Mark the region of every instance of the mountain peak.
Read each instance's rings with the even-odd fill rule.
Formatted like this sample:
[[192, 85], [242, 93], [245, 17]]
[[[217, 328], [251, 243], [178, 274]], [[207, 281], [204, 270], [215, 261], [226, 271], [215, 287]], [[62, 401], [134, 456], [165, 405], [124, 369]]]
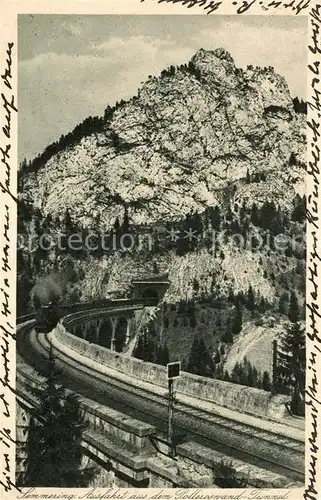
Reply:
[[218, 48], [214, 50], [205, 50], [202, 48], [196, 52], [191, 61], [200, 72], [203, 77], [210, 83], [219, 84], [223, 84], [228, 87], [234, 87], [239, 83], [238, 81], [236, 69], [234, 61], [230, 53], [223, 48]]
[[225, 49], [221, 47], [214, 50], [208, 50], [201, 48], [197, 51], [193, 58], [194, 62], [200, 61], [204, 61], [209, 62], [212, 58], [212, 60], [219, 59], [223, 61], [226, 61], [234, 65], [234, 61], [230, 53]]

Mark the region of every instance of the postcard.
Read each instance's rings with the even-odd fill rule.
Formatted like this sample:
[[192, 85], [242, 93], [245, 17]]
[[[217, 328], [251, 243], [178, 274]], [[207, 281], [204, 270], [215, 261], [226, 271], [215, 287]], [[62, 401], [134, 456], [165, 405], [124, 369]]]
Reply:
[[117, 500], [318, 499], [321, 491], [321, 438], [320, 219], [321, 5], [311, 0], [158, 0], [91, 1], [3, 0], [1, 4], [1, 124], [0, 137], [1, 239], [0, 320], [1, 339], [0, 442], [0, 486], [2, 499]]

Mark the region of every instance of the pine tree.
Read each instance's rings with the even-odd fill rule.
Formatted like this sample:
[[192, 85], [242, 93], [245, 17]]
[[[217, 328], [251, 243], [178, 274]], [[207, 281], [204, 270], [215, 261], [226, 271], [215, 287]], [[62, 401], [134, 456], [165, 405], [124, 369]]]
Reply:
[[169, 349], [167, 344], [165, 342], [162, 351], [162, 363], [165, 367], [169, 362], [170, 358], [169, 353]]
[[258, 208], [256, 204], [253, 204], [251, 211], [251, 220], [252, 224], [256, 226], [260, 226], [260, 218]]
[[252, 366], [253, 372], [253, 387], [261, 388], [261, 381], [258, 370], [257, 370], [255, 366]]
[[254, 293], [253, 289], [251, 285], [249, 285], [249, 287], [247, 297], [247, 306], [249, 310], [253, 312], [255, 307], [255, 300]]
[[162, 346], [159, 344], [157, 344], [155, 350], [155, 363], [160, 365], [164, 364], [162, 362]]
[[197, 294], [200, 288], [200, 286], [198, 280], [195, 278], [193, 282], [193, 289], [196, 293]]
[[214, 230], [219, 230], [221, 225], [221, 219], [220, 210], [219, 206], [216, 205], [210, 212], [210, 219], [213, 231]]
[[262, 387], [264, 391], [270, 392], [271, 390], [271, 385], [269, 373], [266, 371], [265, 370], [263, 374]]
[[120, 229], [120, 225], [119, 218], [117, 217], [114, 224], [114, 229], [117, 235], [119, 235]]
[[236, 218], [232, 220], [230, 227], [231, 231], [236, 234], [240, 233], [241, 229], [240, 225], [237, 218], [236, 220]]
[[64, 230], [67, 236], [73, 232], [73, 223], [70, 214], [69, 209], [66, 209], [64, 218], [63, 223], [64, 226]]
[[194, 339], [190, 353], [187, 369], [190, 373], [193, 373], [202, 376], [211, 376], [213, 373], [213, 364], [212, 359], [209, 353], [203, 338], [196, 334]]
[[277, 370], [282, 384], [289, 388], [291, 390], [292, 396], [291, 408], [293, 413], [298, 414], [303, 414], [304, 410], [304, 404], [305, 374], [306, 364], [305, 329], [300, 327], [300, 323], [296, 322], [289, 325], [288, 326], [281, 339], [281, 345], [278, 354], [278, 366]]
[[306, 208], [307, 204], [306, 199], [306, 195], [301, 198], [298, 194], [295, 199], [295, 205], [293, 210], [291, 219], [294, 221], [300, 222], [301, 223], [305, 220], [306, 216]]
[[226, 331], [222, 336], [221, 338], [222, 342], [227, 343], [225, 344], [229, 344], [233, 343], [233, 336], [231, 332], [230, 331]]
[[232, 221], [233, 219], [233, 212], [232, 212], [230, 204], [229, 204], [226, 209], [225, 217], [226, 221]]
[[293, 101], [294, 109], [296, 113], [300, 113], [307, 114], [307, 102], [303, 101], [303, 99], [300, 100], [298, 97], [294, 97]]
[[227, 299], [228, 301], [233, 303], [235, 299], [234, 293], [233, 289], [230, 289], [228, 293], [228, 297]]
[[34, 223], [34, 230], [37, 236], [39, 237], [43, 234], [42, 225], [42, 216], [41, 211], [37, 208], [35, 208], [33, 213]]
[[287, 292], [285, 292], [280, 296], [279, 301], [279, 305], [278, 309], [281, 314], [287, 314], [289, 298]]
[[294, 153], [292, 151], [289, 159], [289, 165], [291, 166], [295, 166], [297, 163], [296, 157]]
[[113, 110], [108, 104], [104, 112], [104, 120], [105, 122], [110, 121], [113, 115]]
[[187, 371], [191, 373], [198, 373], [198, 369], [201, 362], [201, 359], [199, 359], [199, 339], [197, 333], [194, 338], [193, 343], [191, 347], [189, 358], [187, 366]]
[[249, 387], [254, 387], [254, 379], [253, 368], [250, 362], [249, 362], [247, 366], [246, 381], [246, 385], [251, 386]]
[[27, 468], [23, 480], [23, 485], [27, 486], [48, 487], [84, 487], [92, 477], [93, 470], [84, 471], [80, 468], [82, 455], [81, 438], [85, 426], [79, 412], [79, 407], [76, 397], [72, 395], [66, 396], [65, 390], [59, 382], [59, 377], [51, 349], [49, 360], [45, 371], [47, 376], [46, 381], [43, 388], [33, 390], [38, 401], [38, 405], [35, 413], [37, 417], [32, 419], [27, 442]]
[[44, 218], [42, 224], [43, 230], [44, 228], [45, 232], [49, 231], [52, 225], [52, 218], [51, 214], [48, 213]]
[[133, 355], [134, 357], [139, 359], [144, 360], [145, 354], [145, 338], [144, 340], [145, 334], [139, 336], [137, 343], [134, 350]]
[[237, 302], [235, 315], [233, 319], [232, 330], [233, 335], [236, 335], [240, 333], [242, 329], [242, 311], [241, 307], [239, 303], [238, 304]]
[[265, 312], [266, 308], [266, 303], [264, 297], [261, 297], [259, 304], [259, 308], [258, 306], [260, 312], [263, 313]]
[[288, 316], [289, 320], [293, 323], [297, 322], [299, 318], [299, 306], [298, 299], [294, 291], [291, 292], [289, 308], [288, 312]]
[[28, 167], [28, 163], [25, 157], [20, 164], [20, 166], [19, 164], [20, 170], [26, 170]]
[[242, 371], [242, 370], [241, 366], [239, 362], [236, 362], [236, 363], [232, 371], [231, 376], [231, 381], [234, 383], [239, 383], [240, 375]]
[[219, 364], [221, 360], [220, 354], [218, 350], [215, 355], [214, 360], [215, 365]]
[[128, 211], [127, 207], [125, 207], [124, 218], [123, 217], [122, 228], [122, 233], [125, 234], [129, 232], [129, 218]]
[[143, 360], [147, 362], [155, 362], [156, 351], [156, 347], [155, 342], [151, 339], [149, 334], [146, 331], [144, 338], [144, 356]]
[[198, 350], [199, 348], [199, 358], [201, 361], [199, 365], [199, 375], [204, 376], [211, 376], [213, 372], [213, 362], [208, 350], [208, 349], [203, 338], [204, 337], [201, 337], [199, 343]]
[[245, 217], [247, 213], [247, 208], [245, 199], [243, 199], [243, 202], [240, 209], [240, 215], [239, 213], [240, 218], [240, 222], [241, 221], [243, 222]]

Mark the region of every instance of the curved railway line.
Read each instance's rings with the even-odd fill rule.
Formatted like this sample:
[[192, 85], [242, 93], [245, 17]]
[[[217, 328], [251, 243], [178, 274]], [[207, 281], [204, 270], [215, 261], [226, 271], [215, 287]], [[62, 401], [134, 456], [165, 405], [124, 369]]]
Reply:
[[[261, 468], [289, 478], [289, 482], [294, 481], [304, 482], [304, 450], [305, 444], [302, 440], [289, 438], [217, 415], [211, 412], [193, 407], [179, 401], [175, 406], [174, 430], [179, 433], [200, 444]], [[98, 403], [117, 410], [127, 415], [155, 426], [160, 433], [165, 433], [167, 426], [167, 400], [165, 396], [155, 394], [144, 389], [99, 372], [92, 368], [82, 366], [69, 355], [58, 348], [53, 349], [61, 375], [62, 383], [68, 388]], [[37, 369], [41, 373], [44, 361], [48, 356], [50, 345], [48, 334], [36, 333], [31, 324], [18, 338], [17, 347], [19, 355], [30, 365]], [[88, 316], [94, 315], [94, 310], [82, 312]]]

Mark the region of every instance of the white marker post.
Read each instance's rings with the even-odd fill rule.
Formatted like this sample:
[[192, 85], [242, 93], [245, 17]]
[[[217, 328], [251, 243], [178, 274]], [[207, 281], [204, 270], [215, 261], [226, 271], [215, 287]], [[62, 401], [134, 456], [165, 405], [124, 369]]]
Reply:
[[173, 444], [173, 429], [172, 425], [173, 419], [174, 397], [173, 383], [176, 378], [180, 377], [180, 361], [175, 362], [167, 363], [167, 370], [168, 386], [169, 390], [168, 395], [168, 442], [170, 446], [170, 455], [172, 456], [174, 455]]

